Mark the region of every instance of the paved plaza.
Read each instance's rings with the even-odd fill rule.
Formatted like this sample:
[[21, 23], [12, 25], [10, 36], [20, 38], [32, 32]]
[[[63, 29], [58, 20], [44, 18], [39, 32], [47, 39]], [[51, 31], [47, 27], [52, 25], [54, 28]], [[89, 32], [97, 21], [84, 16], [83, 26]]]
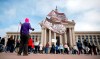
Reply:
[[17, 54], [15, 53], [6, 53], [2, 52], [4, 53], [0, 53], [0, 59], [100, 59], [100, 55], [96, 55], [98, 56], [94, 55], [90, 56], [92, 55], [76, 55], [68, 54], [70, 55], [64, 54], [30, 54], [27, 56], [17, 56]]

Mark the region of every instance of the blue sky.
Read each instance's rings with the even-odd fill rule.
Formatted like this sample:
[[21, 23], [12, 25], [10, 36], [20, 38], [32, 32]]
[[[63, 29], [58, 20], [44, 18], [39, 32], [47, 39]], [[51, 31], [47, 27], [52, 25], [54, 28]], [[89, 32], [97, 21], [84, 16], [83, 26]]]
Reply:
[[9, 31], [12, 32], [17, 32], [19, 31], [18, 27], [20, 27], [19, 24], [19, 22], [22, 22], [23, 23], [25, 18], [28, 17], [30, 20], [31, 26], [34, 27], [36, 32], [39, 31], [41, 31], [41, 28], [39, 24], [42, 20], [44, 20], [46, 16], [50, 11], [55, 9], [57, 5], [58, 9], [58, 11], [61, 12], [65, 13], [67, 18], [68, 18], [69, 22], [70, 21], [74, 20], [76, 23], [75, 27], [75, 31], [100, 31], [100, 0], [0, 0], [0, 36], [4, 36], [7, 34], [5, 33]]

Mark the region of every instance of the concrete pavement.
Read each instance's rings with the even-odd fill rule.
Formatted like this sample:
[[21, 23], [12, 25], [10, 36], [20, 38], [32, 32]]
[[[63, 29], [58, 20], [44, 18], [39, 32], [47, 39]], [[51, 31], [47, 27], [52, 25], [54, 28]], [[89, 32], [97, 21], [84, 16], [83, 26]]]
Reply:
[[92, 55], [76, 55], [68, 54], [70, 55], [64, 54], [32, 54], [32, 53], [27, 56], [24, 56], [20, 55], [22, 56], [17, 56], [17, 54], [15, 53], [8, 53], [2, 52], [4, 53], [0, 53], [0, 59], [100, 59], [100, 55], [96, 55], [98, 56], [94, 55], [90, 56]]

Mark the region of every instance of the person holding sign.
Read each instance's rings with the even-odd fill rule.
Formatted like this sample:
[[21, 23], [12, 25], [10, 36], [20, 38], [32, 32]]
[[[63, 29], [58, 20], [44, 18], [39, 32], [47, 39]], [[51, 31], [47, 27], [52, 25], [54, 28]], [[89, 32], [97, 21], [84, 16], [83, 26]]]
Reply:
[[22, 55], [21, 54], [23, 51], [23, 56], [27, 56], [28, 54], [28, 45], [29, 33], [29, 29], [34, 31], [34, 28], [31, 28], [29, 21], [29, 19], [27, 17], [25, 20], [25, 23], [21, 24], [20, 35], [20, 40], [21, 38], [20, 43], [20, 45], [18, 53], [18, 55]]

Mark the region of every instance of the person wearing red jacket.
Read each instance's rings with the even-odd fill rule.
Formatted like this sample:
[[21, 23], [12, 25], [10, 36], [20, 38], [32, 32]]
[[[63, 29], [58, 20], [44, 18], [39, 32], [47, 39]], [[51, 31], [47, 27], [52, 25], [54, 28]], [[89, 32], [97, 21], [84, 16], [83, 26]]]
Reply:
[[32, 38], [30, 37], [28, 41], [28, 51], [29, 53], [33, 51], [32, 50], [34, 49], [34, 44]]

